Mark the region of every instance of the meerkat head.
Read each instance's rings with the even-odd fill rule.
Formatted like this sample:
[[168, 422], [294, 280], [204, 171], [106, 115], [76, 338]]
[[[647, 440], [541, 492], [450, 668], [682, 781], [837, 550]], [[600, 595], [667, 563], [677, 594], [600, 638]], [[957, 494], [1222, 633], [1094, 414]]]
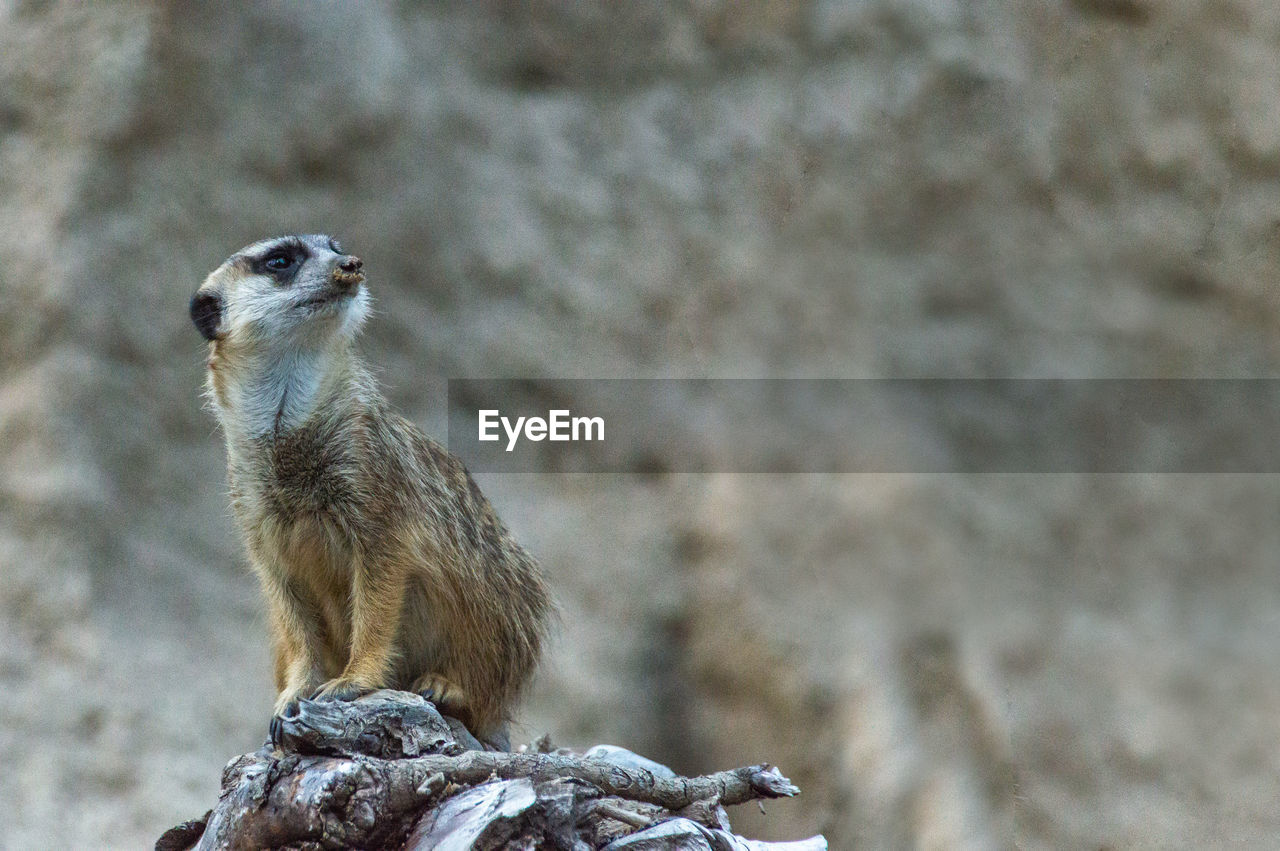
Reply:
[[291, 235], [259, 241], [238, 251], [207, 277], [190, 301], [190, 317], [205, 339], [216, 342], [219, 349], [238, 350], [259, 347], [322, 345], [336, 339], [349, 339], [357, 333], [368, 313], [369, 297], [363, 283], [362, 260], [343, 251], [336, 240], [326, 235]]

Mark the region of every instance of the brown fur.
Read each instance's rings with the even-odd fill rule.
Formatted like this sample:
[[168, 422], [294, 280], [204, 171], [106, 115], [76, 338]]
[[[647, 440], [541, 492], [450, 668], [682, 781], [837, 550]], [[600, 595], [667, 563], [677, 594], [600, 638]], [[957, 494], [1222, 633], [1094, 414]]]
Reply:
[[[209, 390], [226, 432], [233, 507], [268, 602], [274, 639], [278, 714], [296, 699], [314, 695], [347, 699], [372, 688], [434, 689], [435, 699], [482, 737], [499, 735], [513, 704], [537, 664], [551, 606], [540, 569], [528, 553], [514, 541], [461, 462], [389, 408], [349, 341], [340, 340], [324, 353], [324, 378], [305, 419], [286, 427], [251, 436], [235, 427], [232, 386], [253, 368], [254, 335], [231, 327], [210, 343]], [[228, 301], [238, 297], [237, 280], [252, 273], [233, 257], [202, 286]]]

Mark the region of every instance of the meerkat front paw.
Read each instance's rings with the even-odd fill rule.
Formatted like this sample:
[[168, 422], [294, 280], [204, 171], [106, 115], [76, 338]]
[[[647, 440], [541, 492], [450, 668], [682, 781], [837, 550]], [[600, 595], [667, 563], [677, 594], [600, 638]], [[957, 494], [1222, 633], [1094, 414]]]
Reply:
[[429, 673], [418, 678], [411, 690], [419, 694], [425, 699], [433, 703], [444, 713], [454, 715], [467, 704], [465, 692], [457, 685], [440, 674], [436, 673]]
[[377, 686], [367, 685], [347, 677], [337, 677], [326, 682], [311, 695], [310, 700], [327, 700], [350, 701], [375, 690]]

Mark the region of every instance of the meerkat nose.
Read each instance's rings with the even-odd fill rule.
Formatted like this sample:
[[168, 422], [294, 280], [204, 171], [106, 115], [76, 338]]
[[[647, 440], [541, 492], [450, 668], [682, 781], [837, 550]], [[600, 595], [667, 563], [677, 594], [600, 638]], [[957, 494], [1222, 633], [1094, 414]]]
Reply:
[[335, 263], [332, 273], [332, 282], [339, 288], [348, 292], [353, 292], [363, 280], [362, 267], [362, 261], [356, 256], [346, 256]]

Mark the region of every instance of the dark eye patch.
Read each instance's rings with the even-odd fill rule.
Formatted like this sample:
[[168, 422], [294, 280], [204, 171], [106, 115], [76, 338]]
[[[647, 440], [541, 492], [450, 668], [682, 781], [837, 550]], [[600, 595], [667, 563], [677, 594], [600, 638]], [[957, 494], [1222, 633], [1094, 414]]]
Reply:
[[280, 286], [288, 284], [297, 273], [309, 255], [303, 246], [295, 242], [287, 242], [276, 246], [251, 260], [251, 267], [254, 273], [272, 276]]
[[295, 258], [291, 252], [283, 251], [279, 251], [267, 256], [263, 261], [263, 265], [267, 268], [274, 271], [281, 271], [288, 268], [295, 262]]

